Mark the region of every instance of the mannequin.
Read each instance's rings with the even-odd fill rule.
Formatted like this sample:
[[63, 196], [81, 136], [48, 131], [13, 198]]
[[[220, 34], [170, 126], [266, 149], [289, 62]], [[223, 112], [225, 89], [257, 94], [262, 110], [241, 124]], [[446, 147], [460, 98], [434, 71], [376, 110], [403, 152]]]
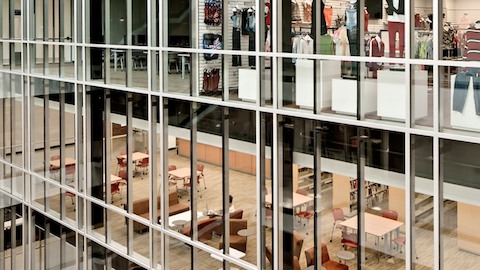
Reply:
[[[235, 50], [241, 50], [240, 41], [241, 25], [242, 27], [241, 20], [241, 10], [235, 7], [232, 9], [233, 15], [231, 16], [232, 24], [232, 49]], [[233, 55], [232, 58], [232, 66], [241, 66], [241, 56], [239, 55]]]
[[[357, 0], [348, 0], [346, 4], [346, 10], [345, 8], [346, 17], [345, 15], [346, 20], [346, 24], [348, 41], [349, 45], [350, 53], [353, 56], [359, 56], [360, 54], [359, 42], [358, 33], [357, 14], [358, 10], [358, 4]], [[358, 63], [354, 61], [352, 63], [352, 77], [356, 77], [358, 72]]]
[[399, 56], [400, 58], [404, 57], [405, 37], [405, 9], [404, 0], [386, 0], [388, 5], [387, 9], [388, 21], [389, 43], [389, 55], [392, 59], [396, 57], [395, 49], [396, 39], [396, 34], [398, 31], [399, 37]]

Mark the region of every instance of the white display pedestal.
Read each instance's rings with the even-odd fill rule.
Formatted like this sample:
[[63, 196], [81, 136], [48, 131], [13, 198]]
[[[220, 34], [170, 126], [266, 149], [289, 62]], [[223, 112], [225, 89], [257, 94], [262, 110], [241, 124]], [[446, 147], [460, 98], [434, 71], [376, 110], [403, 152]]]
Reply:
[[452, 128], [465, 129], [465, 130], [480, 131], [480, 116], [476, 115], [475, 105], [474, 101], [473, 90], [473, 83], [471, 77], [470, 80], [469, 86], [467, 90], [467, 94], [463, 110], [463, 112], [453, 111], [453, 105], [454, 83], [456, 75], [451, 75], [451, 87], [450, 112], [451, 110], [450, 119]]
[[258, 88], [258, 78], [257, 73], [255, 69], [239, 69], [238, 97], [243, 100], [250, 101], [256, 101], [258, 96], [259, 91]]
[[[314, 60], [298, 59], [296, 63], [296, 89], [295, 94], [296, 96], [295, 101], [297, 106], [310, 109], [314, 107], [314, 82], [315, 78], [314, 71]], [[332, 105], [332, 79], [339, 76], [337, 75], [341, 69], [341, 61], [320, 61], [320, 67], [318, 73], [318, 79], [320, 91], [320, 100], [321, 108], [330, 108]]]
[[[332, 110], [338, 113], [354, 114], [355, 116], [357, 113], [357, 80], [341, 79], [332, 79]], [[365, 79], [362, 83], [363, 87], [362, 92], [362, 109], [364, 113], [368, 113], [376, 111], [377, 89], [376, 84], [376, 80], [370, 79]]]
[[[405, 71], [378, 70], [378, 83], [377, 116], [394, 119], [405, 121], [406, 115], [406, 90]], [[419, 119], [428, 115], [428, 105], [427, 101], [428, 91], [428, 72], [423, 70], [419, 70], [415, 72], [414, 77], [412, 93], [414, 96], [414, 107], [415, 119]]]

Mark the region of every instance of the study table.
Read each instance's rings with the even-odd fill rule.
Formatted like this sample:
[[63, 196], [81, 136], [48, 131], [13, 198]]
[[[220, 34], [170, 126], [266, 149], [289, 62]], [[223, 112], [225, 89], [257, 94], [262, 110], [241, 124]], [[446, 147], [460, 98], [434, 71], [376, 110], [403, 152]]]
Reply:
[[[64, 165], [67, 166], [74, 165], [76, 164], [76, 160], [72, 158], [66, 157], [68, 158], [64, 158]], [[49, 162], [51, 166], [56, 168], [60, 168], [60, 164], [61, 160], [59, 159], [55, 160], [52, 160]]]
[[[131, 160], [134, 162], [143, 160], [144, 158], [148, 158], [149, 156], [148, 154], [140, 152], [133, 152], [132, 155]], [[124, 159], [127, 159], [127, 154], [123, 155], [119, 156]]]
[[[168, 172], [170, 177], [173, 179], [178, 180], [183, 180], [187, 179], [191, 177], [191, 171], [189, 167], [183, 167], [185, 168], [181, 168], [174, 170], [172, 170]], [[199, 171], [197, 171], [197, 176], [201, 174], [201, 172]]]
[[[390, 238], [391, 233], [398, 230], [404, 223], [398, 221], [386, 218], [376, 215], [368, 213], [364, 213], [364, 229], [365, 233], [373, 235], [377, 237], [384, 237], [384, 253], [390, 254], [391, 249], [392, 245]], [[358, 215], [357, 215], [342, 222], [338, 224], [357, 231], [357, 221]]]
[[[313, 201], [313, 197], [307, 196], [301, 194], [295, 193], [293, 193], [293, 200], [291, 204], [292, 209], [293, 208], [299, 207]], [[272, 194], [270, 193], [265, 196], [265, 203], [272, 204]], [[283, 205], [287, 207], [290, 206], [290, 205], [288, 202], [284, 202]]]

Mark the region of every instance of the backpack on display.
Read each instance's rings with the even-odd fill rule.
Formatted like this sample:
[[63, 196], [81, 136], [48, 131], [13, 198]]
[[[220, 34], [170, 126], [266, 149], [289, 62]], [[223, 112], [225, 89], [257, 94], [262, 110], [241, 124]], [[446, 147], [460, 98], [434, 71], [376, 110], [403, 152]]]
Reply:
[[205, 18], [204, 19], [204, 23], [208, 25], [212, 25], [217, 26], [221, 24], [222, 16], [222, 5], [221, 0], [205, 0], [204, 9], [204, 14]]
[[[222, 36], [217, 34], [209, 33], [207, 33], [203, 35], [203, 48], [206, 49], [217, 50], [221, 50], [222, 48]], [[204, 55], [204, 59], [208, 61], [209, 60], [211, 60], [218, 59], [219, 55], [212, 52], [213, 53], [205, 53]]]

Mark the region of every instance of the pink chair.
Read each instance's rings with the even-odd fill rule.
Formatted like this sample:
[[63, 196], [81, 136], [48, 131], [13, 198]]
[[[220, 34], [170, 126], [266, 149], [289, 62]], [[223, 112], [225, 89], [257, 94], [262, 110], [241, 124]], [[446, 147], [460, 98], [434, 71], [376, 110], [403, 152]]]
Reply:
[[398, 218], [398, 212], [397, 212], [393, 210], [382, 210], [382, 217], [394, 220], [397, 220]]
[[[395, 245], [400, 247], [400, 249], [399, 250], [401, 254], [402, 252], [402, 250], [406, 243], [406, 238], [404, 236], [401, 236], [394, 238], [392, 241]], [[415, 252], [415, 256], [417, 260], [418, 258], [418, 257], [416, 253], [416, 249]]]
[[330, 242], [332, 242], [333, 238], [333, 234], [336, 227], [337, 228], [343, 230], [346, 228], [343, 225], [337, 224], [343, 221], [345, 221], [345, 217], [342, 209], [340, 208], [334, 208], [332, 211], [333, 218], [334, 220], [331, 236]]
[[[60, 167], [55, 166], [51, 165], [50, 165], [49, 169], [50, 173], [50, 175], [56, 179], [59, 178], [60, 171]], [[60, 158], [60, 156], [58, 155], [54, 155], [49, 159], [52, 161], [61, 159]]]
[[76, 167], [74, 163], [73, 165], [70, 165], [66, 166], [65, 171], [66, 177], [72, 176], [72, 180], [71, 178], [72, 182], [76, 171]]
[[204, 177], [204, 165], [202, 164], [197, 164], [197, 171], [201, 172], [200, 173], [197, 177], [197, 183], [200, 183], [200, 179], [202, 179], [204, 184], [204, 189], [206, 189], [206, 185]]
[[71, 198], [72, 204], [73, 205], [74, 204], [74, 200], [75, 194], [70, 192], [66, 191], [65, 195]]

